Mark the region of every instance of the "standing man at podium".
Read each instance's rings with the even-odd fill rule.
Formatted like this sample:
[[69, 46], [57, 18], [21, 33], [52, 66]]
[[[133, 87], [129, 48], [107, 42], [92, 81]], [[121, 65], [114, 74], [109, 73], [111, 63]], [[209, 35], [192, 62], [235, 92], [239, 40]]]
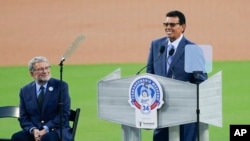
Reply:
[[[152, 41], [148, 57], [147, 68], [147, 73], [158, 75], [183, 81], [194, 83], [200, 83], [208, 78], [206, 73], [199, 73], [197, 76], [197, 73], [188, 73], [184, 71], [185, 65], [185, 46], [189, 44], [195, 44], [190, 41], [184, 37], [184, 33], [186, 26], [186, 22], [185, 17], [183, 13], [179, 11], [171, 11], [166, 14], [166, 18], [163, 24], [165, 30], [166, 36], [161, 38], [156, 39]], [[180, 125], [180, 141], [196, 141], [197, 134], [196, 129], [196, 123], [188, 123], [190, 124]], [[169, 135], [168, 128], [159, 128], [154, 130], [153, 141], [169, 141]], [[165, 52], [161, 52], [161, 48], [165, 48]]]

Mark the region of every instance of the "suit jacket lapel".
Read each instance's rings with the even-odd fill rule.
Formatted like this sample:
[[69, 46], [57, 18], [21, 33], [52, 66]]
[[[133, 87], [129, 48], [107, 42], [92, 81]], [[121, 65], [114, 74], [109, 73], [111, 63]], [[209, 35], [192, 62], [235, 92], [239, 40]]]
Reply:
[[168, 55], [167, 47], [168, 43], [167, 38], [164, 38], [162, 41], [161, 45], [164, 46], [165, 46], [165, 50], [163, 54], [162, 53], [163, 57], [163, 60], [165, 61], [161, 61], [164, 63], [162, 63], [163, 67], [162, 65], [163, 72], [162, 70], [163, 74], [167, 74], [167, 53]]
[[33, 100], [30, 100], [34, 103], [32, 105], [36, 106], [36, 108], [39, 114], [39, 112], [40, 112], [37, 99], [37, 96], [36, 85], [34, 81], [31, 85], [30, 89], [31, 95], [31, 99]]
[[53, 81], [50, 79], [48, 82], [45, 92], [44, 102], [43, 105], [41, 113], [43, 114], [44, 110], [44, 109], [47, 105], [49, 101], [51, 96], [52, 96], [52, 94], [54, 87]]

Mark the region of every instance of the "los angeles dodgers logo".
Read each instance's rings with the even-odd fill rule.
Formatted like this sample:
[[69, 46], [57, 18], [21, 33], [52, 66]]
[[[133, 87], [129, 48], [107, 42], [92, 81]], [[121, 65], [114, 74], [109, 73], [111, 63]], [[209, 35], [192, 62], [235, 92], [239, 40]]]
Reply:
[[159, 83], [155, 78], [148, 75], [144, 75], [139, 77], [138, 77], [131, 83], [129, 91], [129, 101], [130, 105], [136, 109], [136, 119], [138, 123], [139, 128], [156, 128], [157, 124], [157, 109], [159, 109], [162, 105], [164, 103], [162, 99], [163, 99], [162, 89], [160, 84]]

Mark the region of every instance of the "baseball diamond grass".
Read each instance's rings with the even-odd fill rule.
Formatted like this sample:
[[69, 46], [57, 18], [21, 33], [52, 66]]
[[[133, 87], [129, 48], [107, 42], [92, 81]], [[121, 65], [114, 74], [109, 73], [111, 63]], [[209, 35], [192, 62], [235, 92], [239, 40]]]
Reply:
[[[145, 64], [107, 64], [85, 65], [69, 65], [65, 64], [63, 70], [63, 80], [67, 81], [70, 88], [71, 102], [71, 108], [76, 109], [74, 108], [81, 107], [81, 112], [76, 137], [76, 141], [117, 141], [122, 140], [122, 134], [121, 125], [98, 119], [97, 102], [97, 84], [99, 80], [116, 69], [121, 67], [123, 77], [134, 75]], [[250, 119], [249, 117], [250, 113], [249, 106], [250, 90], [249, 83], [250, 61], [228, 61], [224, 62], [214, 62], [213, 67], [213, 72], [209, 74], [210, 76], [222, 70], [223, 102], [223, 128], [212, 126], [209, 127], [210, 141], [229, 141], [229, 124], [250, 124]], [[11, 105], [18, 105], [18, 95], [20, 87], [33, 80], [32, 79], [29, 74], [26, 66], [9, 66], [5, 67], [0, 67], [0, 88], [1, 92], [0, 97], [0, 106]], [[14, 132], [20, 129], [17, 119], [0, 119], [0, 137], [9, 137]], [[142, 141], [152, 141], [152, 130], [142, 130]], [[60, 68], [56, 65], [52, 65], [51, 70], [52, 76], [56, 78], [60, 78]]]

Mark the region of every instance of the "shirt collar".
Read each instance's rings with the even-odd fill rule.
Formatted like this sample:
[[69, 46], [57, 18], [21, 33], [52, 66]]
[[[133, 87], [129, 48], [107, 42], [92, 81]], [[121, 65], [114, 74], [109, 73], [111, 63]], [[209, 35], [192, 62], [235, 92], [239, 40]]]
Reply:
[[181, 34], [181, 36], [174, 41], [172, 42], [171, 43], [168, 37], [168, 45], [172, 44], [176, 50], [180, 42], [183, 37], [183, 34]]
[[[41, 85], [36, 82], [36, 92], [39, 92]], [[49, 83], [45, 83], [43, 86], [46, 91], [47, 84]]]

